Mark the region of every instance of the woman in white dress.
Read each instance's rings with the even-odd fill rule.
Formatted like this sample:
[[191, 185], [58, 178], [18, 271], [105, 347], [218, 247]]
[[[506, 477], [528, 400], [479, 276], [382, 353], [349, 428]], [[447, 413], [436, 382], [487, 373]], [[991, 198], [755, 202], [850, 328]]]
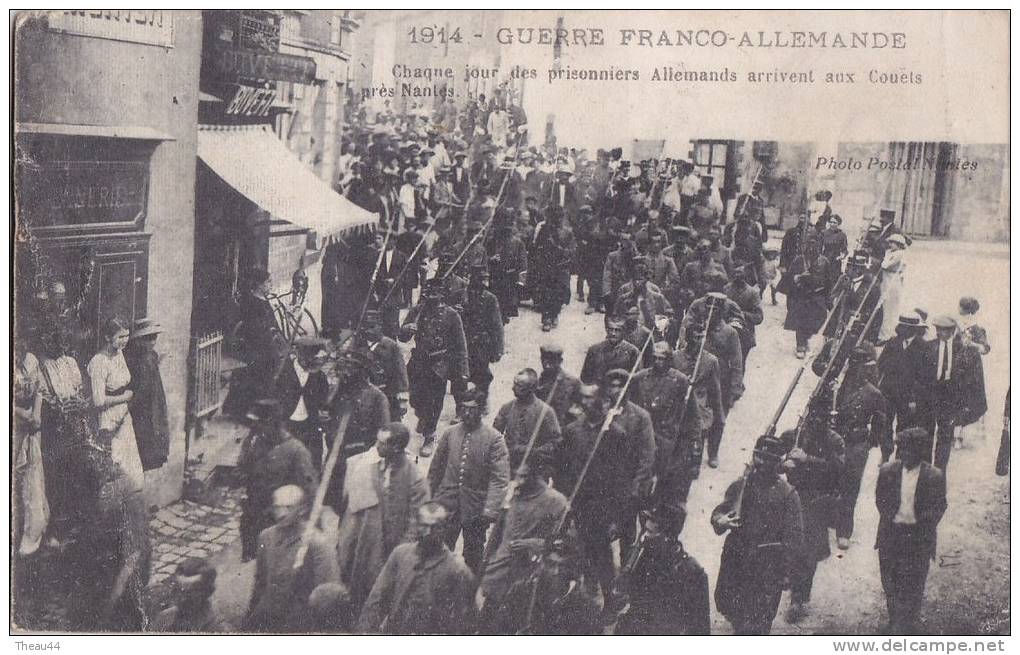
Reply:
[[123, 350], [129, 339], [129, 331], [126, 325], [117, 319], [110, 319], [102, 328], [103, 345], [89, 363], [87, 369], [91, 382], [93, 406], [99, 411], [100, 443], [105, 447], [108, 438], [112, 460], [121, 467], [132, 490], [141, 492], [144, 486], [144, 474], [129, 412], [129, 403], [133, 395], [128, 387], [131, 381], [130, 373], [123, 355]]
[[893, 234], [887, 240], [888, 248], [882, 263], [882, 271], [881, 292], [883, 300], [883, 317], [882, 324], [879, 334], [879, 342], [885, 342], [895, 336], [895, 330], [900, 314], [899, 308], [902, 292], [906, 265], [903, 258], [906, 246], [906, 239], [901, 234]]
[[14, 461], [13, 533], [19, 556], [28, 556], [37, 552], [40, 546], [49, 521], [49, 507], [46, 495], [41, 445], [41, 420], [42, 400], [40, 371], [37, 358], [24, 347], [24, 339], [16, 345], [16, 367], [14, 373], [14, 409], [15, 413], [13, 455]]

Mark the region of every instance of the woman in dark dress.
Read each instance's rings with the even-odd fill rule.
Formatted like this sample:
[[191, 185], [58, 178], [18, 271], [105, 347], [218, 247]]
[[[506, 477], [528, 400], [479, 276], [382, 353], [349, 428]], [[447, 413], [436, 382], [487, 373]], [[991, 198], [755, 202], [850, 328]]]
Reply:
[[144, 471], [160, 468], [168, 460], [169, 444], [169, 428], [166, 396], [159, 368], [160, 356], [155, 350], [155, 344], [161, 328], [150, 319], [144, 318], [136, 321], [126, 353], [127, 364], [131, 373], [133, 396], [129, 406], [139, 453]]

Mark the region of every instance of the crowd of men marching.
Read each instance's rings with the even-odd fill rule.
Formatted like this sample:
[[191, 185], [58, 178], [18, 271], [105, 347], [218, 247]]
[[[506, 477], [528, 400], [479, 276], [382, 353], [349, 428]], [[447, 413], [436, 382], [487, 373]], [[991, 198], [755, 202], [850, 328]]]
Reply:
[[[830, 528], [842, 550], [849, 547], [863, 471], [872, 447], [880, 447], [883, 465], [875, 494], [880, 516], [877, 549], [892, 631], [916, 632], [928, 567], [946, 500], [945, 474], [960, 427], [976, 423], [986, 411], [981, 360], [988, 341], [973, 319], [977, 301], [963, 300], [964, 321], [900, 308], [904, 250], [910, 243], [885, 211], [851, 249], [825, 192], [784, 235], [779, 250], [769, 246], [762, 183], [758, 181], [726, 211], [713, 181], [682, 159], [629, 163], [618, 149], [587, 153], [528, 146], [526, 125], [465, 141], [429, 121], [410, 118], [352, 130], [342, 185], [349, 198], [382, 217], [377, 234], [331, 246], [323, 266], [323, 336], [281, 344], [266, 297], [267, 275], [255, 275], [242, 333], [248, 367], [232, 389], [228, 410], [253, 421], [240, 464], [248, 488], [242, 519], [243, 558], [257, 560], [255, 587], [244, 631], [349, 631], [400, 634], [603, 634], [708, 634], [712, 607], [706, 573], [680, 542], [688, 496], [702, 466], [717, 467], [728, 415], [743, 393], [745, 365], [763, 316], [762, 299], [783, 294], [800, 366], [743, 476], [730, 485], [711, 515], [712, 527], [726, 539], [713, 604], [739, 634], [768, 634], [785, 588], [791, 593], [788, 621], [798, 622], [808, 610], [816, 566], [830, 555]], [[574, 296], [605, 317], [605, 339], [589, 347], [581, 371], [564, 370], [562, 347], [552, 340], [536, 348], [537, 366], [519, 371], [512, 380], [513, 401], [490, 407], [491, 366], [503, 356], [505, 323], [532, 319], [518, 308], [529, 298], [545, 332], [556, 330], [561, 309]], [[160, 616], [160, 630], [209, 630], [213, 569], [192, 563], [178, 572], [186, 599]], [[797, 385], [811, 386], [809, 403], [795, 428], [776, 434], [776, 426]], [[448, 387], [456, 402], [457, 421], [436, 435]], [[809, 357], [809, 338], [821, 332], [825, 345]], [[407, 452], [414, 431], [423, 438], [417, 455]], [[413, 432], [403, 420], [411, 407], [418, 421]], [[406, 364], [398, 342], [413, 343]]]

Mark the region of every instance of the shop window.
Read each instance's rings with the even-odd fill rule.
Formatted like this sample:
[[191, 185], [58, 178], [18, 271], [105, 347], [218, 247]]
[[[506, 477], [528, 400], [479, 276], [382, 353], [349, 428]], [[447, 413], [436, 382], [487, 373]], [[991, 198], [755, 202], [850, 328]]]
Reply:
[[34, 135], [30, 137], [19, 137], [17, 144], [16, 176], [18, 181], [17, 198], [18, 218], [27, 229], [40, 233], [55, 234], [141, 230], [144, 226], [148, 203], [150, 158], [154, 148], [151, 142], [120, 139], [45, 135]]

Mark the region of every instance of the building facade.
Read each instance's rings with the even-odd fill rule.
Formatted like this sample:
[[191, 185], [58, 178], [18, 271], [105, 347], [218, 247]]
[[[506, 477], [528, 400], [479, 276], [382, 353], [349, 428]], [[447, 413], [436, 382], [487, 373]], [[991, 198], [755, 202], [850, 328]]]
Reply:
[[146, 495], [151, 504], [165, 504], [180, 496], [185, 456], [192, 285], [190, 273], [194, 250], [194, 195], [199, 66], [202, 43], [202, 15], [197, 11], [86, 11], [23, 12], [15, 24], [15, 112], [17, 246], [15, 253], [17, 282], [16, 307], [19, 329], [33, 330], [32, 320], [54, 282], [65, 286], [79, 363], [86, 364], [99, 347], [100, 325], [114, 316], [130, 323], [147, 316], [164, 329], [157, 343], [167, 398], [171, 436], [169, 460], [162, 468], [146, 472]]

